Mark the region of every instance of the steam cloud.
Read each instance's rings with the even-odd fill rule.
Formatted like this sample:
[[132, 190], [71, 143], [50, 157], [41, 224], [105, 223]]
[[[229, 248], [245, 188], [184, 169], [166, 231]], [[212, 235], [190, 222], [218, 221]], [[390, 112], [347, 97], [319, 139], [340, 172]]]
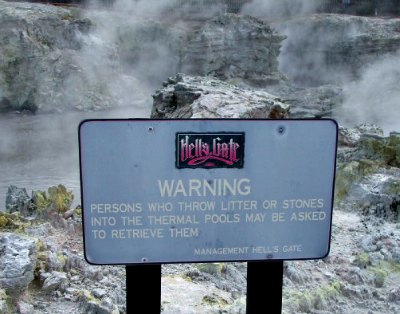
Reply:
[[77, 64], [83, 69], [86, 76], [93, 86], [100, 86], [103, 92], [111, 96], [110, 107], [124, 108], [126, 114], [130, 117], [143, 117], [149, 115], [152, 103], [151, 95], [155, 89], [160, 87], [163, 80], [177, 72], [178, 54], [174, 45], [174, 33], [159, 22], [163, 17], [163, 13], [169, 11], [177, 0], [164, 1], [158, 0], [141, 0], [137, 1], [125, 0], [117, 0], [109, 7], [100, 6], [96, 0], [88, 3], [90, 10], [86, 10], [87, 17], [91, 20], [94, 26], [90, 33], [82, 35], [83, 46], [76, 59]]
[[367, 67], [363, 72], [361, 79], [354, 82], [347, 83], [344, 87], [344, 102], [341, 109], [338, 114], [338, 119], [346, 125], [352, 126], [352, 125], [366, 122], [373, 123], [383, 128], [386, 133], [393, 131], [400, 132], [400, 90], [399, 86], [400, 78], [400, 65], [399, 60], [400, 56], [400, 52], [381, 59]]
[[313, 13], [317, 11], [321, 6], [321, 0], [306, 0], [308, 1], [300, 0], [254, 0], [242, 7], [242, 13], [258, 17], [267, 18], [271, 20], [297, 15]]
[[[343, 102], [334, 116], [340, 124], [351, 127], [361, 123], [373, 123], [383, 128], [386, 134], [392, 131], [400, 132], [400, 90], [399, 86], [400, 78], [400, 50], [397, 54], [383, 56], [379, 59], [369, 64], [359, 73], [358, 78], [354, 78], [354, 74], [344, 60], [341, 66], [332, 66], [326, 58], [327, 54], [337, 43], [352, 39], [371, 31], [368, 27], [349, 22], [336, 24], [330, 33], [329, 29], [334, 25], [325, 25], [324, 18], [320, 22], [310, 23], [297, 22], [302, 19], [319, 19], [312, 13], [316, 13], [322, 8], [323, 2], [314, 0], [310, 1], [294, 0], [253, 0], [242, 8], [242, 13], [260, 17], [270, 22], [279, 32], [288, 38], [283, 42], [279, 59], [279, 69], [293, 81], [297, 84], [306, 87], [332, 83], [343, 87], [344, 94]], [[291, 22], [287, 23], [287, 18], [291, 18]]]

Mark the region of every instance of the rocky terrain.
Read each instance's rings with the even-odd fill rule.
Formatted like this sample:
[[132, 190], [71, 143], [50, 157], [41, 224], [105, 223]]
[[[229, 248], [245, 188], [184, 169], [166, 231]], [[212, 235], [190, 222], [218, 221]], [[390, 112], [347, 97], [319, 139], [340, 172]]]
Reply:
[[[399, 47], [399, 19], [385, 19], [320, 14], [270, 22], [263, 19], [214, 11], [206, 17], [202, 15], [190, 20], [170, 18], [154, 19], [167, 7], [144, 7], [140, 18], [128, 19], [125, 11], [90, 10], [56, 7], [39, 4], [5, 2], [0, 0], [0, 111], [4, 114], [58, 114], [62, 112], [104, 110], [108, 108], [147, 108], [149, 118], [306, 118], [336, 117], [351, 124], [355, 111], [343, 110], [349, 91], [343, 82], [345, 77], [355, 81], [364, 75], [363, 66], [376, 59], [395, 58]], [[369, 122], [340, 127], [330, 255], [322, 260], [284, 261], [283, 313], [399, 313], [400, 306], [400, 134]], [[91, 266], [83, 258], [82, 235], [82, 208], [74, 205], [80, 198], [62, 184], [62, 178], [45, 191], [31, 190], [29, 186], [10, 186], [6, 194], [6, 202], [0, 206], [0, 313], [125, 313], [125, 268], [121, 266]], [[245, 313], [246, 291], [246, 263], [163, 264], [162, 271], [162, 313]], [[391, 84], [387, 93], [397, 95]], [[385, 110], [394, 115], [386, 106], [373, 115]]]
[[[400, 176], [399, 163], [400, 135], [394, 133], [387, 137], [382, 136], [382, 130], [372, 125], [363, 125], [353, 129], [341, 128], [331, 246], [331, 252], [324, 260], [290, 261], [284, 262], [283, 313], [397, 313], [400, 309], [400, 275], [399, 180]], [[121, 266], [91, 266], [85, 262], [82, 249], [81, 208], [71, 208], [73, 196], [63, 185], [51, 187], [46, 191], [34, 191], [29, 195], [24, 188], [9, 187], [5, 212], [0, 214], [0, 239], [1, 247], [0, 270], [1, 296], [0, 308], [3, 313], [61, 313], [68, 310], [74, 313], [125, 313], [125, 269]], [[204, 264], [163, 265], [162, 288], [162, 313], [245, 313], [246, 277], [246, 263], [212, 263]]]

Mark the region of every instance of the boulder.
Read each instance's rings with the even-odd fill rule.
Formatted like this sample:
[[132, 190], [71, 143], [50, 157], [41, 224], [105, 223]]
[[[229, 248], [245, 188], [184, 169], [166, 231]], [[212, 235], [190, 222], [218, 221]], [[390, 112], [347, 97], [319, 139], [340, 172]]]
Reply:
[[383, 130], [379, 127], [372, 124], [364, 123], [352, 128], [347, 128], [340, 125], [339, 132], [339, 144], [345, 146], [354, 147], [358, 145], [363, 134], [372, 136], [381, 137], [384, 135]]
[[338, 163], [336, 175], [335, 199], [340, 202], [345, 200], [348, 208], [358, 210], [366, 216], [382, 218], [386, 221], [398, 222], [400, 219], [400, 186], [399, 182], [400, 178], [400, 134], [393, 132], [388, 136], [384, 136], [382, 129], [374, 125], [367, 124], [363, 124], [353, 128], [348, 128], [340, 127], [339, 134], [339, 142], [341, 145], [338, 151]]
[[367, 216], [382, 218], [384, 221], [399, 222], [400, 220], [400, 196], [399, 198], [400, 187], [399, 183], [400, 177], [400, 172], [398, 169], [390, 171], [381, 170], [376, 173], [367, 176], [352, 186], [349, 192], [349, 196], [347, 200], [351, 203], [353, 208], [361, 209], [362, 213]]
[[52, 271], [46, 278], [43, 283], [42, 289], [46, 291], [52, 291], [57, 290], [59, 289], [64, 290], [68, 279], [65, 273], [54, 271]]
[[89, 290], [84, 290], [79, 293], [80, 306], [81, 310], [85, 313], [92, 314], [119, 314], [120, 312], [117, 306], [113, 303], [111, 299], [107, 297], [105, 297], [101, 300], [95, 297]]
[[357, 127], [352, 129], [341, 128], [339, 140], [343, 144], [347, 146], [354, 146], [349, 150], [340, 151], [338, 156], [339, 160], [348, 162], [352, 161], [369, 160], [380, 164], [384, 166], [400, 167], [400, 134], [396, 132], [391, 132], [388, 136], [384, 136], [380, 129], [375, 130], [371, 129], [366, 129], [359, 134], [361, 128]]
[[31, 283], [34, 278], [36, 243], [34, 240], [14, 233], [0, 233], [0, 288], [3, 288], [12, 293], [17, 293], [24, 290]]
[[30, 314], [34, 312], [34, 307], [33, 305], [23, 301], [19, 301], [17, 305], [18, 311], [19, 314]]
[[284, 103], [278, 98], [266, 92], [247, 89], [232, 85], [215, 78], [207, 77], [193, 77], [182, 74], [178, 74], [177, 76], [169, 78], [164, 84], [163, 88], [156, 91], [153, 96], [154, 102], [151, 117], [168, 119], [169, 118], [288, 118], [290, 106]]
[[19, 211], [18, 212], [26, 214], [30, 205], [31, 199], [28, 195], [26, 189], [24, 188], [19, 188], [16, 186], [12, 185], [8, 187], [8, 188], [6, 196], [6, 212], [11, 213], [15, 212]]

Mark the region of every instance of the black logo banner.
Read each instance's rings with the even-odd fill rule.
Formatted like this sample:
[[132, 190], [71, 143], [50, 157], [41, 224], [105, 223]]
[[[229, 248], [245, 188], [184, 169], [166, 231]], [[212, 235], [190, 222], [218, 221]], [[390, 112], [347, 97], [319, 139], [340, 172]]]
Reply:
[[244, 151], [245, 133], [228, 133], [223, 132], [219, 133], [176, 133], [176, 168], [243, 168], [244, 162]]

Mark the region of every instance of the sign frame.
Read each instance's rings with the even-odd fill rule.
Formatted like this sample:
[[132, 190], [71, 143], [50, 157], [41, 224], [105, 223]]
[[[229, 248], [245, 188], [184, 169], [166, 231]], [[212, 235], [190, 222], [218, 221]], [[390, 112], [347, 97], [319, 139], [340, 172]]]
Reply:
[[[332, 218], [334, 198], [334, 185], [336, 173], [336, 161], [338, 138], [338, 126], [336, 121], [332, 119], [291, 119], [281, 120], [259, 119], [176, 119], [172, 120], [158, 119], [88, 119], [82, 121], [79, 126], [79, 157], [81, 188], [82, 214], [84, 251], [84, 255], [87, 262], [94, 265], [120, 265], [161, 264], [211, 262], [233, 262], [287, 260], [300, 260], [321, 259], [329, 255], [332, 224]], [[329, 207], [324, 217], [327, 221], [325, 225], [326, 251], [318, 256], [305, 256], [285, 258], [275, 257], [273, 253], [264, 249], [263, 256], [259, 258], [221, 258], [217, 258], [215, 254], [209, 258], [205, 257], [196, 259], [184, 258], [168, 258], [155, 260], [144, 257], [142, 259], [128, 260], [115, 259], [101, 260], [92, 257], [89, 251], [93, 251], [95, 241], [89, 239], [88, 231], [92, 231], [90, 224], [90, 207], [87, 202], [87, 195], [91, 194], [88, 198], [92, 198], [93, 192], [88, 192], [90, 184], [87, 179], [94, 170], [87, 171], [86, 164], [99, 162], [93, 158], [99, 152], [91, 154], [86, 149], [88, 139], [85, 134], [85, 127], [94, 123], [114, 123], [139, 124], [144, 127], [149, 134], [156, 134], [160, 125], [177, 124], [198, 124], [200, 129], [181, 130], [182, 133], [189, 133], [196, 134], [213, 132], [235, 133], [243, 133], [247, 135], [248, 130], [241, 131], [223, 126], [225, 124], [260, 124], [265, 123], [271, 125], [271, 130], [275, 130], [273, 136], [283, 139], [282, 145], [290, 145], [284, 139], [291, 131], [293, 125], [311, 125], [318, 123], [329, 125], [330, 143], [330, 176], [329, 181], [331, 185], [327, 187], [329, 196], [323, 205]], [[250, 155], [248, 138], [245, 138], [244, 166], [240, 169], [232, 168], [224, 168], [224, 171], [241, 171], [245, 172], [249, 162], [246, 157]], [[176, 167], [176, 159], [170, 167], [177, 171], [182, 170], [193, 175], [196, 171], [206, 172], [211, 171], [218, 171], [213, 168], [209, 169], [199, 168], [180, 169]], [[311, 206], [320, 207], [321, 201], [317, 197]], [[100, 147], [104, 147], [105, 137], [97, 139]], [[170, 132], [174, 135], [170, 140], [176, 142], [176, 130]], [[114, 149], [119, 148], [117, 139], [112, 144]], [[206, 128], [210, 124], [214, 125], [211, 131]], [[100, 161], [97, 169], [105, 167]], [[175, 146], [173, 158], [177, 158]], [[113, 154], [120, 155], [120, 152], [113, 151]], [[312, 218], [319, 219], [317, 214]], [[257, 200], [257, 210], [260, 205]], [[199, 182], [193, 181], [196, 186]], [[169, 189], [164, 186], [164, 191]], [[100, 240], [97, 245], [102, 245]], [[200, 190], [194, 188], [195, 192]], [[251, 201], [248, 206], [252, 206]], [[295, 202], [291, 205], [296, 206]], [[122, 173], [121, 169], [117, 170]], [[280, 219], [278, 215], [276, 219]]]

